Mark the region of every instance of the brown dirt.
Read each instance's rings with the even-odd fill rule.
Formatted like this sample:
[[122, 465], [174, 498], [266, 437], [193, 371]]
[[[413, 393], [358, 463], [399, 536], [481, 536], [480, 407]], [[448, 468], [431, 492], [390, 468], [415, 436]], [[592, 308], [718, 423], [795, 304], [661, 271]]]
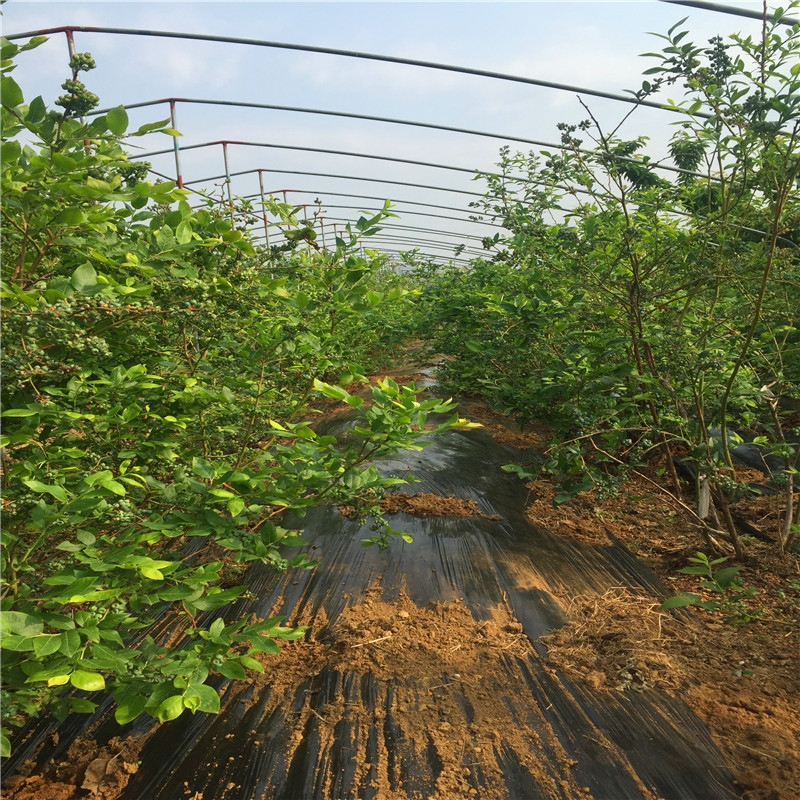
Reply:
[[735, 504], [734, 509], [740, 517], [758, 529], [776, 538], [776, 534], [785, 506], [785, 499], [781, 497], [762, 495]]
[[[386, 495], [380, 503], [380, 511], [388, 514], [403, 512], [425, 517], [430, 516], [472, 517], [477, 516], [487, 519], [500, 520], [499, 516], [486, 514], [479, 509], [475, 500], [470, 499], [464, 500], [452, 496], [444, 497], [429, 493], [419, 493], [412, 495], [401, 492], [393, 492]], [[358, 512], [350, 506], [342, 505], [337, 507], [344, 516], [353, 517], [357, 516]]]
[[614, 588], [601, 595], [575, 597], [565, 608], [569, 618], [569, 624], [542, 639], [547, 646], [549, 664], [597, 689], [614, 689], [620, 691], [641, 691], [649, 688], [676, 689], [687, 676], [686, 665], [669, 652], [669, 645], [681, 638], [683, 626], [669, 614], [657, 611], [659, 604], [651, 599], [635, 595], [623, 588]]
[[[534, 733], [534, 728], [549, 730], [540, 710], [529, 694], [526, 702], [519, 691], [517, 659], [533, 652], [520, 624], [503, 608], [494, 608], [489, 618], [479, 622], [459, 601], [418, 607], [404, 593], [393, 603], [383, 599], [381, 586], [374, 585], [362, 601], [346, 610], [332, 626], [318, 616], [313, 620], [292, 619], [290, 624], [311, 623], [318, 636], [283, 645], [281, 655], [259, 655], [266, 672], [253, 678], [257, 687], [270, 690], [270, 702], [264, 713], [286, 703], [303, 681], [328, 669], [374, 678], [376, 695], [367, 706], [360, 697], [338, 695], [334, 701], [312, 709], [309, 694], [293, 725], [292, 748], [299, 746], [313, 717], [321, 724], [322, 748], [332, 739], [335, 726], [344, 718], [365, 731], [372, 725], [383, 726], [389, 713], [400, 730], [400, 741], [413, 749], [423, 762], [432, 749], [444, 767], [429, 800], [501, 800], [506, 794], [496, 750], [502, 745], [513, 750], [525, 770], [542, 786], [546, 797], [586, 798], [584, 791], [568, 774], [573, 764], [555, 738]], [[370, 781], [381, 800], [409, 800], [410, 795], [390, 783], [388, 754], [382, 746], [374, 764], [359, 750], [356, 782]], [[478, 792], [470, 779], [480, 773], [489, 787]], [[519, 726], [519, 718], [538, 719], [542, 725]], [[257, 691], [247, 702], [253, 705], [261, 699]], [[367, 736], [360, 736], [358, 746], [365, 749]], [[508, 698], [508, 703], [498, 703], [498, 697]]]
[[800, 733], [797, 711], [800, 677], [800, 655], [796, 630], [759, 622], [740, 629], [727, 625], [701, 612], [691, 612], [681, 620], [659, 611], [653, 602], [617, 589], [600, 597], [577, 598], [569, 608], [570, 623], [544, 639], [548, 649], [548, 663], [596, 690], [644, 690], [658, 687], [685, 700], [696, 714], [709, 725], [714, 739], [749, 800], [796, 800], [800, 795], [800, 767], [797, 750]]
[[[796, 712], [800, 701], [800, 559], [779, 553], [777, 545], [757, 538], [746, 539], [747, 560], [743, 565], [727, 560], [723, 566], [739, 566], [741, 585], [755, 589], [755, 595], [742, 601], [756, 619], [737, 627], [721, 622], [722, 616], [691, 607], [678, 617], [659, 613], [651, 602], [624, 593], [573, 600], [569, 609], [570, 623], [546, 640], [550, 662], [597, 689], [661, 687], [683, 698], [694, 712], [710, 726], [712, 736], [749, 800], [797, 800], [800, 796], [800, 715]], [[559, 506], [552, 505], [556, 490], [545, 477], [528, 483], [533, 499], [528, 510], [529, 519], [553, 532], [594, 545], [608, 544], [612, 535], [640, 557], [674, 592], [693, 592], [708, 600], [713, 595], [698, 588], [701, 578], [677, 573], [697, 551], [709, 552], [691, 516], [672, 498], [650, 482], [661, 483], [653, 465], [642, 477], [634, 475], [616, 497], [601, 498], [589, 491]], [[730, 509], [766, 537], [774, 537], [786, 503], [783, 495], [739, 499]], [[737, 469], [737, 480], [765, 484], [768, 480], [757, 470]], [[685, 487], [684, 503], [693, 504], [690, 487]]]
[[763, 472], [754, 468], [739, 466], [737, 466], [735, 470], [736, 480], [741, 483], [759, 484], [766, 485], [769, 481], [769, 477]]
[[64, 760], [47, 766], [42, 772], [33, 773], [32, 762], [24, 765], [19, 772], [4, 782], [3, 793], [4, 800], [74, 800], [90, 798], [94, 800], [114, 800], [128, 783], [132, 775], [138, 771], [138, 755], [146, 738], [112, 739], [106, 747], [100, 747], [91, 739], [81, 737], [71, 745]]
[[[331, 739], [335, 723], [346, 718], [363, 730], [392, 714], [405, 742], [418, 752], [432, 748], [445, 766], [431, 800], [499, 799], [505, 793], [496, 751], [502, 742], [515, 751], [523, 766], [552, 797], [559, 787], [569, 798], [586, 798], [584, 790], [569, 777], [570, 761], [556, 740], [534, 734], [532, 729], [549, 730], [548, 724], [518, 725], [528, 715], [540, 720], [542, 711], [519, 693], [518, 659], [528, 656], [531, 646], [518, 622], [498, 606], [487, 620], [479, 621], [459, 602], [418, 607], [402, 594], [396, 602], [385, 601], [376, 585], [332, 625], [319, 613], [313, 620], [291, 619], [287, 624], [313, 624], [311, 637], [284, 645], [281, 655], [260, 657], [267, 673], [251, 678], [257, 688], [271, 691], [265, 714], [292, 696], [301, 682], [328, 670], [350, 671], [375, 679], [376, 698], [368, 707], [358, 698], [338, 697], [322, 707], [308, 694], [293, 724], [292, 747], [299, 745], [309, 722], [318, 724], [322, 737]], [[600, 595], [561, 599], [571, 622], [545, 639], [549, 665], [599, 691], [648, 691], [652, 687], [679, 696], [709, 727], [713, 738], [749, 800], [798, 800], [800, 794], [800, 589], [798, 558], [780, 556], [775, 546], [756, 539], [747, 542], [748, 561], [741, 566], [741, 582], [759, 593], [744, 602], [760, 618], [735, 628], [714, 615], [692, 607], [674, 615], [659, 612], [654, 601], [617, 588]], [[663, 481], [652, 466], [645, 479], [634, 475], [616, 497], [602, 498], [591, 491], [555, 508], [552, 501], [556, 491], [547, 479], [532, 481], [529, 518], [552, 532], [598, 546], [608, 544], [612, 535], [640, 558], [674, 591], [698, 591], [698, 578], [676, 573], [705, 542], [681, 505], [657, 487]], [[6, 782], [3, 796], [11, 800], [75, 800], [88, 797], [113, 800], [135, 770], [140, 742], [113, 742], [105, 749], [86, 739], [75, 742], [66, 760], [35, 776], [24, 770]], [[479, 422], [500, 442], [543, 450], [552, 437], [546, 424], [521, 431], [509, 420], [477, 402], [461, 403], [460, 413]], [[763, 496], [739, 501], [731, 510], [765, 533], [774, 535], [784, 498]], [[385, 747], [372, 765], [359, 751], [360, 778], [376, 782], [381, 800], [408, 800], [407, 792], [390, 786]], [[455, 498], [416, 495], [420, 513], [471, 514], [478, 510]], [[470, 779], [478, 769], [496, 789], [476, 791]], [[738, 470], [737, 479], [762, 484], [766, 479], [758, 471]], [[397, 493], [392, 501], [408, 511], [414, 497]], [[475, 710], [471, 721], [464, 716], [467, 703]], [[496, 701], [501, 695], [510, 698], [510, 707]], [[248, 702], [255, 703], [262, 694], [257, 690]], [[684, 502], [693, 503], [687, 487]]]
[[490, 433], [495, 440], [503, 444], [508, 444], [520, 449], [533, 448], [542, 448], [553, 439], [554, 434], [551, 428], [544, 422], [534, 421], [527, 424], [524, 429], [508, 417], [493, 410], [478, 400], [464, 400], [459, 402], [459, 414], [473, 421], [478, 422]]

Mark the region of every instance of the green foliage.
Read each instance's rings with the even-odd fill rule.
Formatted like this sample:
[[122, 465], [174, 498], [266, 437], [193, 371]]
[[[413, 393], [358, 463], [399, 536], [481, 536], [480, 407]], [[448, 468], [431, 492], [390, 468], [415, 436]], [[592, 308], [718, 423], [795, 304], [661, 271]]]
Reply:
[[761, 612], [748, 607], [746, 601], [756, 596], [756, 590], [751, 587], [745, 588], [738, 578], [741, 567], [727, 567], [717, 570], [712, 569], [727, 560], [726, 558], [709, 559], [703, 552], [697, 552], [696, 556], [688, 559], [695, 565], [679, 569], [678, 572], [703, 578], [699, 585], [702, 590], [712, 593], [711, 599], [705, 600], [693, 593], [681, 593], [665, 600], [660, 607], [662, 611], [692, 605], [698, 606], [711, 613], [723, 614], [723, 622], [733, 625], [740, 625], [748, 623], [761, 616]]
[[[377, 230], [389, 207], [348, 227], [331, 252], [316, 249], [292, 207], [270, 202], [270, 210], [288, 230], [288, 248], [258, 248], [211, 203], [192, 209], [187, 191], [145, 180], [147, 167], [129, 164], [122, 140], [154, 131], [173, 132], [161, 121], [130, 132], [122, 107], [81, 123], [89, 98], [73, 76], [61, 115], [48, 111], [40, 97], [27, 104], [9, 73], [22, 47], [3, 42], [2, 161], [4, 379], [3, 388], [2, 712], [4, 725], [18, 725], [45, 708], [58, 716], [94, 710], [95, 701], [75, 692], [110, 692], [121, 724], [145, 712], [164, 722], [188, 711], [217, 712], [220, 700], [208, 676], [243, 679], [247, 670], [261, 670], [257, 654], [279, 652], [279, 642], [303, 636], [304, 628], [287, 628], [279, 617], [250, 623], [234, 618], [231, 603], [248, 595], [237, 582], [242, 566], [257, 561], [278, 570], [314, 568], [299, 531], [281, 528], [281, 513], [325, 502], [361, 503], [399, 481], [379, 475], [373, 459], [406, 448], [421, 447], [427, 414], [450, 411], [451, 403], [419, 401], [415, 391], [386, 380], [371, 388], [371, 405], [341, 387], [355, 381], [385, 340], [376, 332], [407, 292], [383, 270], [382, 259], [359, 255], [363, 239]], [[347, 443], [316, 433], [308, 403], [326, 394], [363, 412]], [[185, 642], [170, 646], [149, 629], [156, 618], [185, 631]], [[70, 64], [76, 73], [94, 66], [86, 53]], [[452, 416], [438, 431], [462, 423]]]
[[[551, 448], [544, 468], [561, 483], [560, 501], [591, 487], [612, 494], [626, 475], [657, 451], [668, 466], [676, 444], [689, 449], [701, 478], [711, 480], [713, 501], [739, 556], [743, 547], [723, 508], [737, 481], [730, 454], [731, 426], [771, 441], [791, 465], [798, 463], [797, 439], [785, 421], [800, 398], [800, 336], [798, 232], [800, 228], [800, 72], [795, 68], [800, 49], [800, 30], [767, 22], [763, 41], [733, 35], [727, 43], [716, 37], [705, 46], [692, 43], [681, 22], [662, 38], [665, 45], [636, 96], [644, 98], [674, 84], [685, 94], [673, 103], [681, 113], [669, 148], [679, 174], [667, 181], [645, 152], [645, 138], [605, 131], [586, 107], [587, 120], [560, 125], [562, 150], [526, 155], [503, 149], [496, 174], [488, 176], [486, 196], [476, 206], [480, 214], [501, 219], [509, 235], [486, 237], [486, 256], [464, 269], [421, 266], [413, 274], [420, 290], [416, 332], [432, 340], [432, 349], [454, 357], [442, 366], [442, 379], [450, 391], [479, 394], [522, 421], [544, 416], [566, 442]], [[788, 525], [779, 534], [784, 551], [794, 535]]]

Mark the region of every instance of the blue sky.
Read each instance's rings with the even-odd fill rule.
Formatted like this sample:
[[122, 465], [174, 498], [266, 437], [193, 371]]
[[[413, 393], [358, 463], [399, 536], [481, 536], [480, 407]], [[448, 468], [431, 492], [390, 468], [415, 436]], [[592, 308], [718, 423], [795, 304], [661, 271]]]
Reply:
[[[758, 33], [759, 22], [650, 0], [557, 2], [103, 2], [11, 0], [2, 7], [5, 35], [66, 25], [138, 28], [223, 35], [341, 48], [459, 65], [617, 92], [639, 87], [648, 62], [637, 54], [660, 48], [648, 31], [663, 32], [684, 16], [695, 40], [702, 43], [715, 34]], [[232, 100], [343, 111], [421, 121], [547, 141], [558, 141], [557, 122], [576, 122], [586, 116], [572, 93], [475, 77], [327, 55], [222, 44], [76, 32], [76, 49], [93, 53], [99, 67], [84, 77], [88, 87], [100, 96], [102, 107], [174, 97]], [[293, 113], [178, 104], [178, 125], [185, 146], [223, 138], [369, 153], [491, 171], [503, 141], [378, 123]], [[372, 195], [396, 200], [401, 224], [470, 234], [475, 242], [490, 229], [466, 222], [417, 215], [430, 212], [463, 217], [465, 213], [404, 204], [406, 200], [467, 209], [468, 195], [352, 180], [264, 173], [265, 190], [295, 190], [287, 197], [295, 203], [324, 199], [329, 217], [356, 217], [359, 211], [333, 208], [336, 203], [374, 209], [376, 200], [337, 198], [325, 192]], [[381, 161], [287, 150], [230, 146], [230, 170], [285, 169], [420, 183], [478, 192], [483, 188], [467, 174]], [[44, 46], [21, 57], [15, 76], [29, 100], [40, 93], [48, 104], [60, 93], [59, 84], [68, 76], [66, 36], [55, 33]], [[628, 136], [650, 135], [654, 154], [662, 153], [674, 120], [668, 112], [639, 109], [622, 129]], [[183, 155], [183, 178], [190, 182], [224, 172], [221, 146], [190, 151]], [[619, 103], [590, 98], [589, 104], [603, 124], [614, 126], [628, 108]], [[130, 112], [133, 124], [168, 117], [165, 105]], [[234, 177], [233, 192], [242, 196], [260, 191], [256, 175]], [[174, 160], [168, 155], [150, 158], [157, 170], [174, 176]], [[143, 142], [148, 149], [168, 148], [172, 141], [162, 135]], [[432, 237], [426, 234], [396, 231], [397, 235]], [[760, 2], [740, 5], [758, 10]], [[511, 143], [512, 149], [532, 149]]]

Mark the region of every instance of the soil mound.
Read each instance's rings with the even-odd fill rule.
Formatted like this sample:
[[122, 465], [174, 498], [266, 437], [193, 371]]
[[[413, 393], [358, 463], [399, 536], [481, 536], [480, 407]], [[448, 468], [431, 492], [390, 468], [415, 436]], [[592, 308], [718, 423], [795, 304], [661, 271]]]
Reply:
[[[411, 779], [405, 781], [398, 772], [396, 759], [435, 763], [438, 774], [430, 800], [462, 800], [475, 797], [496, 800], [507, 797], [503, 761], [512, 754], [519, 770], [549, 798], [584, 798], [582, 787], [565, 775], [573, 764], [556, 739], [536, 732], [547, 728], [542, 712], [531, 696], [521, 701], [519, 689], [519, 659], [535, 652], [519, 623], [503, 607], [492, 609], [490, 618], [478, 621], [460, 601], [419, 607], [402, 592], [396, 601], [382, 600], [382, 588], [374, 585], [361, 602], [345, 610], [334, 624], [323, 628], [316, 617], [316, 637], [285, 645], [281, 654], [259, 656], [266, 672], [254, 678], [256, 689], [248, 704], [259, 703], [262, 691], [270, 691], [269, 703], [262, 713], [268, 715], [286, 703], [301, 682], [325, 674], [336, 677], [337, 690], [324, 697], [307, 694], [293, 721], [287, 760], [308, 743], [309, 730], [313, 728], [316, 748], [331, 749], [344, 724], [354, 729], [351, 786], [368, 786], [382, 800], [405, 800], [416, 796]], [[385, 745], [370, 751], [370, 735], [355, 736], [355, 730], [387, 731], [398, 752], [392, 753]], [[335, 775], [327, 774], [326, 796], [334, 796]], [[528, 726], [519, 725], [520, 718], [532, 723]]]
[[144, 742], [144, 738], [113, 739], [104, 747], [100, 747], [92, 739], [81, 737], [70, 746], [66, 759], [49, 765], [44, 771], [32, 773], [32, 764], [24, 765], [18, 773], [5, 781], [3, 795], [6, 800], [75, 800], [89, 798], [96, 800], [115, 800], [138, 769], [137, 759]]

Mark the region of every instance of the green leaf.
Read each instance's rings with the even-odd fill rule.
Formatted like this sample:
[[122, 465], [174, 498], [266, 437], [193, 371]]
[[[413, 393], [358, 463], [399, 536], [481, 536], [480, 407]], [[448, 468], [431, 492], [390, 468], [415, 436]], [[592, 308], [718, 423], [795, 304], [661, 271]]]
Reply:
[[181, 715], [184, 709], [184, 703], [182, 695], [174, 695], [165, 699], [159, 706], [157, 712], [157, 718], [162, 722], [170, 721]]
[[322, 382], [315, 378], [313, 384], [314, 391], [318, 391], [332, 398], [346, 401], [350, 396], [348, 392], [341, 387]]
[[97, 285], [97, 274], [94, 268], [88, 262], [78, 267], [72, 274], [70, 281], [75, 290], [81, 292], [93, 286]]
[[123, 725], [134, 720], [142, 713], [147, 702], [147, 698], [139, 695], [136, 695], [131, 697], [127, 697], [119, 703], [114, 715], [118, 724]]
[[195, 457], [192, 461], [192, 468], [195, 474], [202, 478], [211, 479], [215, 477], [216, 471], [213, 465], [208, 461], [204, 459]]
[[97, 709], [97, 704], [84, 698], [71, 697], [70, 700], [70, 710], [76, 713], [92, 713]]
[[169, 225], [164, 225], [158, 232], [156, 235], [156, 242], [159, 248], [162, 252], [172, 250], [174, 247], [175, 241], [172, 230]]
[[10, 409], [3, 412], [2, 415], [4, 417], [25, 417], [34, 416], [40, 413], [40, 410], [26, 409]]
[[43, 631], [44, 627], [41, 619], [32, 615], [16, 611], [2, 611], [0, 614], [0, 628], [4, 636], [8, 634], [14, 634], [22, 636], [39, 636]]
[[233, 492], [223, 489], [210, 489], [209, 494], [213, 496], [218, 498], [225, 499], [235, 498], [236, 496]]
[[188, 710], [194, 714], [195, 712], [199, 710], [201, 704], [201, 700], [198, 696], [191, 694], [187, 692], [183, 697], [183, 702], [184, 708]]
[[687, 593], [674, 596], [664, 601], [659, 608], [662, 610], [667, 610], [678, 607], [697, 604], [700, 599], [696, 595]]
[[42, 615], [42, 619], [44, 623], [59, 630], [71, 630], [75, 628], [75, 622], [71, 617], [64, 615], [48, 612], [44, 612]]
[[126, 490], [124, 486], [117, 481], [113, 480], [105, 480], [100, 483], [100, 485], [117, 495], [123, 496], [126, 494]]
[[2, 639], [1, 645], [3, 649], [19, 652], [26, 652], [33, 651], [35, 638], [28, 636], [8, 635], [4, 635]]
[[143, 135], [149, 132], [158, 130], [163, 128], [170, 122], [169, 118], [158, 122], [148, 123], [143, 125], [138, 128], [134, 135]]
[[41, 122], [46, 113], [46, 107], [41, 96], [38, 96], [30, 102], [28, 113], [26, 117], [27, 122], [35, 124]]
[[81, 646], [81, 635], [75, 630], [65, 630], [60, 635], [60, 652], [68, 657], [74, 656], [79, 650]]
[[728, 588], [736, 579], [740, 571], [740, 567], [727, 567], [714, 573], [714, 580], [721, 588]]
[[113, 183], [111, 182], [98, 179], [90, 175], [86, 179], [86, 187], [105, 194], [111, 193], [115, 187]]
[[40, 36], [35, 36], [30, 39], [24, 44], [19, 47], [19, 52], [22, 52], [33, 49], [48, 41], [48, 37], [43, 35], [38, 35]]
[[106, 124], [111, 133], [118, 135], [124, 134], [128, 126], [128, 116], [125, 108], [121, 105], [107, 112], [106, 117]]
[[10, 162], [15, 161], [18, 159], [21, 152], [21, 144], [17, 141], [14, 140], [3, 143], [0, 153], [2, 162]]
[[273, 640], [267, 636], [256, 635], [251, 638], [250, 643], [253, 649], [249, 652], [260, 652], [272, 654], [276, 654], [280, 653], [280, 646]]
[[193, 601], [193, 605], [200, 610], [211, 610], [225, 606], [240, 595], [244, 591], [244, 587], [232, 587], [231, 589], [227, 589], [198, 599]]
[[703, 566], [691, 566], [689, 567], [682, 568], [676, 571], [684, 574], [695, 575], [708, 575], [709, 571], [707, 567]]
[[190, 222], [184, 219], [177, 226], [175, 235], [179, 244], [187, 244], [192, 241], [192, 228]]
[[8, 108], [14, 108], [23, 103], [23, 94], [17, 83], [9, 76], [3, 76], [0, 80], [0, 96], [2, 99], [2, 105]]
[[61, 644], [61, 638], [59, 634], [48, 634], [34, 638], [34, 652], [37, 657], [43, 657], [59, 651]]
[[68, 497], [65, 491], [61, 486], [53, 485], [47, 485], [35, 480], [30, 479], [21, 481], [34, 492], [43, 493], [49, 493], [57, 500], [64, 502], [68, 502]]
[[264, 666], [260, 662], [253, 658], [248, 656], [240, 656], [240, 664], [247, 669], [251, 669], [260, 673], [264, 673]]
[[94, 672], [90, 672], [85, 670], [77, 670], [71, 674], [70, 679], [71, 684], [77, 688], [87, 691], [97, 691], [105, 689], [105, 680], [102, 674]]
[[62, 210], [56, 218], [55, 221], [59, 224], [65, 226], [76, 226], [81, 224], [86, 221], [86, 216], [80, 208], [73, 207], [69, 207]]
[[151, 567], [143, 567], [139, 570], [143, 576], [149, 579], [159, 581], [164, 580], [164, 576], [162, 572], [158, 569]]
[[195, 696], [201, 700], [196, 710], [209, 713], [218, 713], [220, 709], [220, 699], [218, 693], [212, 687], [205, 684], [191, 684], [187, 690], [186, 696]]
[[218, 672], [222, 675], [231, 679], [236, 679], [241, 680], [246, 678], [246, 674], [245, 671], [241, 665], [235, 662], [223, 662], [218, 668]]
[[307, 626], [299, 626], [296, 628], [290, 628], [278, 626], [271, 629], [272, 635], [287, 641], [294, 641], [303, 637], [308, 629]]
[[232, 517], [236, 517], [244, 510], [245, 506], [245, 501], [238, 497], [233, 499], [232, 499], [227, 503], [227, 507]]
[[6, 735], [0, 733], [0, 757], [5, 758], [11, 756], [11, 748], [10, 741]]
[[119, 595], [119, 589], [115, 588], [110, 589], [104, 589], [83, 593], [73, 595], [69, 598], [69, 602], [76, 603], [81, 603], [89, 601], [96, 601], [108, 599]]

